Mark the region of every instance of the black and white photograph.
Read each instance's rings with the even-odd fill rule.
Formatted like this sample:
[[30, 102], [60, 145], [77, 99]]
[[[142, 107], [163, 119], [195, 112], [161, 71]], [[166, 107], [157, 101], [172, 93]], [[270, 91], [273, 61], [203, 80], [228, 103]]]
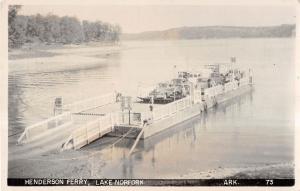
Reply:
[[50, 0], [32, 3], [8, 1], [2, 3], [7, 26], [0, 29], [6, 32], [6, 44], [7, 64], [7, 73], [3, 78], [7, 79], [6, 120], [1, 117], [1, 126], [7, 150], [0, 155], [7, 157], [4, 183], [9, 188], [40, 186], [87, 186], [91, 187], [102, 186], [152, 186], [161, 187], [168, 186], [197, 187], [210, 186], [224, 187], [233, 186], [268, 187], [279, 186], [294, 190], [296, 180], [296, 120], [295, 116], [296, 94], [296, 79], [297, 1], [243, 1], [232, 3], [190, 3], [183, 1], [144, 1], [140, 2], [100, 1], [96, 3], [74, 3], [70, 2], [51, 4]]

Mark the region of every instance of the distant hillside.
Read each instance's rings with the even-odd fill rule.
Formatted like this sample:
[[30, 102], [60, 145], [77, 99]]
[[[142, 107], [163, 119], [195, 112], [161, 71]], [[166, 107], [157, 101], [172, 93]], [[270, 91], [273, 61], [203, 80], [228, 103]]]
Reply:
[[186, 27], [174, 28], [162, 31], [149, 31], [140, 33], [132, 34], [122, 34], [120, 39], [127, 40], [144, 40], [167, 39], [165, 40], [172, 39], [200, 39], [223, 38], [270, 38], [274, 37], [281, 38], [291, 37], [295, 36], [295, 25], [281, 25], [279, 26], [253, 27], [243, 27], [221, 26], [217, 26], [195, 27]]

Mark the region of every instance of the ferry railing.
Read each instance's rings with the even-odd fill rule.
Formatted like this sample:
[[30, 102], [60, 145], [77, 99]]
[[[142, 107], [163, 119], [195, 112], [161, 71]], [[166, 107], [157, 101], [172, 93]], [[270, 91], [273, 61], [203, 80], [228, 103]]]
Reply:
[[224, 86], [222, 85], [219, 85], [215, 86], [215, 91], [216, 95], [218, 95], [224, 93]]
[[224, 88], [223, 85], [216, 85], [218, 86], [214, 86], [210, 88], [205, 89], [204, 92], [205, 98], [210, 98], [217, 95], [222, 94], [224, 92]]
[[63, 106], [63, 109], [71, 112], [72, 113], [77, 113], [83, 111], [84, 111], [98, 107], [112, 103], [116, 102], [116, 95], [113, 91], [113, 93], [111, 93], [88, 99], [69, 104]]
[[202, 101], [202, 93], [201, 89], [195, 89], [194, 92], [194, 103], [198, 103]]
[[239, 86], [244, 86], [249, 84], [249, 78], [247, 77], [243, 77], [245, 78], [241, 78], [239, 82]]
[[223, 93], [226, 93], [236, 89], [240, 86], [243, 86], [249, 84], [249, 79], [247, 77], [243, 77], [245, 78], [242, 78], [238, 81], [235, 80], [231, 82], [226, 83], [223, 85], [219, 85], [209, 88], [208, 88], [204, 90], [204, 96], [206, 99], [219, 95]]
[[233, 83], [233, 90], [236, 90], [238, 87], [238, 81], [235, 80], [231, 83]]
[[164, 105], [158, 108], [154, 108], [153, 111], [153, 120], [156, 121], [162, 119], [166, 117], [174, 114], [181, 110], [185, 109], [186, 108], [191, 105], [191, 97], [189, 96], [184, 98], [183, 98], [174, 102], [167, 104]]
[[115, 124], [117, 124], [119, 120], [118, 118], [119, 116], [115, 113], [110, 113], [100, 117], [99, 118], [88, 123], [73, 131], [70, 138], [68, 140], [64, 145], [65, 148], [68, 147], [69, 142], [72, 141], [73, 147], [74, 149], [78, 149], [84, 146], [101, 137], [105, 134], [111, 132], [113, 129]]
[[224, 86], [225, 90], [223, 91], [226, 93], [233, 90], [234, 86], [233, 82], [227, 82], [229, 83], [225, 83]]
[[70, 112], [66, 112], [61, 114], [50, 118], [30, 126], [25, 128], [24, 132], [21, 135], [17, 141], [18, 144], [25, 143], [30, 141], [35, 140], [49, 134], [56, 130], [60, 130], [63, 127], [72, 124], [72, 116]]

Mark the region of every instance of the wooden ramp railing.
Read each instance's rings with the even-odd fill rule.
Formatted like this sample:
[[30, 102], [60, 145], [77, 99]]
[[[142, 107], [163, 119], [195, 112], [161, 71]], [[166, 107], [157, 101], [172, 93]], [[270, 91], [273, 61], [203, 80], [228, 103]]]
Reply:
[[17, 141], [18, 144], [25, 143], [48, 136], [53, 136], [53, 132], [60, 130], [65, 127], [70, 125], [73, 123], [72, 116], [70, 112], [66, 112], [59, 115], [50, 118], [30, 126], [25, 128], [24, 132], [21, 135]]
[[119, 121], [118, 117], [120, 117], [115, 113], [109, 113], [104, 116], [100, 116], [99, 118], [88, 123], [83, 125], [72, 132], [69, 138], [63, 144], [62, 150], [65, 150], [73, 148], [74, 149], [79, 149], [84, 146], [88, 144], [110, 132], [113, 131], [114, 125], [118, 123]]
[[[30, 142], [30, 141], [42, 138], [45, 136], [55, 136], [54, 131], [59, 130], [64, 130], [72, 124], [75, 123], [72, 117], [72, 114], [87, 110], [116, 102], [116, 96], [115, 92], [112, 92], [107, 94], [85, 100], [80, 101], [70, 104], [64, 105], [63, 108], [64, 112], [63, 113], [56, 116], [51, 117], [45, 120], [25, 128], [24, 132], [21, 135], [17, 141], [17, 144], [26, 143]], [[90, 126], [92, 126], [93, 122], [91, 122]]]

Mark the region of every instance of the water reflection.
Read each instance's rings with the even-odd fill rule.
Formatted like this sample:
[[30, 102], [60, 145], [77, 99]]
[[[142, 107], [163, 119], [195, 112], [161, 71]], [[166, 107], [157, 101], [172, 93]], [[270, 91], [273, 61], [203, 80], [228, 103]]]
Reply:
[[[24, 118], [23, 114], [26, 110], [26, 106], [23, 101], [22, 99], [24, 92], [20, 86], [18, 85], [14, 85], [16, 86], [8, 86], [8, 95], [9, 99], [8, 110], [9, 116], [8, 114], [9, 119], [8, 124], [11, 127], [15, 127], [14, 129], [10, 128], [9, 129], [8, 136], [10, 137], [20, 133], [24, 128], [24, 124], [22, 121], [23, 117]], [[20, 84], [22, 80], [18, 77], [14, 77], [16, 78], [9, 78], [9, 83], [14, 84]], [[13, 107], [13, 105], [15, 105], [18, 107]]]
[[230, 109], [231, 110], [240, 110], [242, 101], [247, 104], [251, 104], [252, 100], [250, 98], [253, 93], [252, 91], [247, 94], [238, 97], [234, 100], [227, 102], [224, 104], [220, 104], [210, 109], [206, 112], [201, 112], [201, 114], [181, 124], [177, 125], [151, 137], [151, 140], [150, 138], [140, 142], [137, 146], [137, 148], [141, 148], [142, 152], [144, 150], [148, 152], [161, 142], [162, 142], [166, 139], [176, 139], [176, 143], [179, 144], [182, 138], [186, 141], [190, 141], [194, 145], [197, 139], [197, 133], [196, 129], [201, 128], [204, 132], [207, 131], [207, 127], [206, 123], [209, 119], [209, 121], [221, 121], [228, 116], [226, 116], [226, 110]]
[[[184, 160], [180, 160], [180, 164], [184, 166], [189, 167], [191, 164], [190, 160], [197, 160], [198, 157], [207, 158], [207, 156], [198, 155], [208, 148], [213, 150], [218, 143], [222, 138], [222, 142], [229, 141], [229, 145], [239, 144], [240, 135], [243, 134], [238, 125], [234, 125], [230, 128], [233, 133], [231, 136], [227, 133], [228, 129], [223, 129], [229, 127], [226, 123], [227, 118], [232, 118], [232, 113], [242, 112], [241, 109], [245, 104], [248, 106], [252, 104], [252, 96], [253, 92], [237, 97], [236, 101], [230, 101], [224, 104], [220, 104], [216, 107], [210, 109], [193, 118], [153, 136], [145, 140], [140, 140], [136, 148], [136, 151], [128, 158], [128, 152], [135, 140], [129, 139], [124, 139], [111, 150], [118, 148], [120, 152], [115, 152], [110, 162], [106, 164], [107, 171], [104, 172], [107, 177], [138, 178], [142, 173], [144, 177], [143, 169], [147, 169], [147, 173], [151, 172], [150, 174], [159, 172], [166, 168], [176, 170], [178, 164], [167, 163], [169, 161], [178, 158], [182, 158], [185, 153], [189, 153], [189, 157], [184, 157]], [[211, 160], [215, 162], [219, 158], [212, 155]], [[181, 172], [188, 172], [190, 168], [185, 169], [181, 169]], [[165, 158], [165, 153], [171, 153], [173, 154]], [[217, 131], [223, 131], [226, 132], [222, 135]], [[199, 168], [199, 165], [194, 165], [195, 170]], [[228, 155], [222, 151], [220, 156], [223, 154]], [[122, 156], [118, 155], [121, 151]], [[119, 172], [118, 168], [122, 168]], [[99, 143], [95, 142], [96, 146]]]
[[[58, 96], [62, 96], [65, 103], [69, 103], [92, 96], [96, 96], [100, 93], [104, 93], [110, 91], [112, 85], [119, 73], [121, 54], [120, 52], [116, 52], [105, 56], [106, 62], [102, 62], [77, 68], [68, 67], [68, 61], [62, 61], [61, 64], [60, 69], [51, 71], [47, 70], [50, 66], [46, 67], [42, 65], [41, 68], [35, 68], [35, 70], [23, 72], [22, 70], [10, 72], [8, 78], [9, 82], [8, 86], [9, 92], [9, 106], [8, 110], [9, 128], [10, 135], [16, 134], [16, 136], [20, 134], [25, 127], [47, 118], [52, 115], [53, 100]], [[95, 87], [101, 87], [102, 91], [99, 91], [99, 88], [93, 88]]]

